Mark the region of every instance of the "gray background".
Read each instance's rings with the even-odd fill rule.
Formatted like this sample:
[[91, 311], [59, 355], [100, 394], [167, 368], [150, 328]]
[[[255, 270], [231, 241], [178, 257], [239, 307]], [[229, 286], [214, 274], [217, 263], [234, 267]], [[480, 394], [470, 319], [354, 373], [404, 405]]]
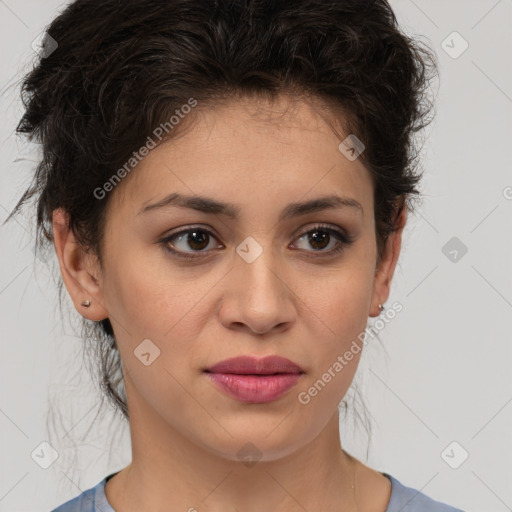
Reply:
[[[404, 308], [380, 334], [389, 359], [376, 341], [367, 346], [357, 378], [372, 419], [373, 432], [370, 453], [366, 459], [367, 437], [351, 430], [351, 421], [342, 424], [342, 439], [346, 449], [371, 466], [385, 472], [439, 500], [473, 512], [504, 512], [512, 509], [512, 335], [512, 181], [511, 152], [512, 74], [510, 65], [512, 0], [393, 0], [392, 5], [405, 32], [424, 36], [439, 56], [440, 73], [435, 123], [425, 132], [423, 202], [406, 229], [404, 245], [388, 305], [399, 300]], [[110, 424], [110, 409], [82, 440], [97, 411], [99, 395], [83, 367], [80, 342], [69, 319], [78, 316], [73, 312], [60, 321], [52, 273], [33, 256], [32, 245], [33, 230], [28, 211], [0, 229], [2, 260], [0, 271], [1, 358], [0, 409], [0, 511], [47, 511], [130, 462], [129, 432], [117, 422]], [[0, 0], [2, 63], [0, 70], [0, 101], [3, 117], [0, 129], [1, 156], [0, 221], [4, 220], [29, 182], [37, 153], [18, 142], [12, 133], [21, 112], [16, 83], [34, 56], [31, 44], [64, 3], [45, 0]], [[30, 455], [45, 440], [56, 449], [60, 457], [47, 469], [42, 469]], [[470, 44], [467, 50], [455, 59], [443, 49], [448, 44], [453, 55], [462, 45], [452, 34], [455, 30]], [[458, 238], [457, 260], [453, 262], [452, 246], [442, 249], [452, 237]], [[470, 455], [457, 469], [450, 468], [461, 460], [464, 450]], [[47, 423], [48, 407], [56, 411]], [[111, 459], [107, 452], [114, 442]], [[468, 249], [462, 256], [461, 243]]]

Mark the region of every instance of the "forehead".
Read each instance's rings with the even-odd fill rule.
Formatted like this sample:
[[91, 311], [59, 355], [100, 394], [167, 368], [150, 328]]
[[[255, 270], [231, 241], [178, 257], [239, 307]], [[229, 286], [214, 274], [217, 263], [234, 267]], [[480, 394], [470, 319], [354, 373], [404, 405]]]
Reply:
[[244, 98], [212, 105], [198, 105], [190, 120], [185, 119], [185, 130], [152, 150], [115, 189], [112, 201], [116, 211], [124, 210], [124, 214], [135, 215], [143, 205], [156, 201], [173, 192], [212, 197], [261, 209], [276, 202], [281, 203], [285, 200], [296, 201], [308, 195], [313, 196], [337, 193], [344, 196], [352, 196], [365, 205], [365, 212], [373, 202], [373, 187], [370, 174], [359, 159], [351, 161], [340, 151], [339, 146], [345, 135], [323, 105], [309, 100], [281, 96], [274, 100]]

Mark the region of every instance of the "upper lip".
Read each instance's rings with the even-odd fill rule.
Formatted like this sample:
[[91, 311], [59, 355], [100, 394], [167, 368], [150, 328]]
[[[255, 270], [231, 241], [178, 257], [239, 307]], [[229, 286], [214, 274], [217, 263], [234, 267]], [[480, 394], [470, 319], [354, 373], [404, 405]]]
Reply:
[[257, 358], [252, 356], [241, 356], [232, 358], [225, 360], [205, 369], [206, 372], [215, 373], [266, 375], [282, 373], [287, 374], [293, 373], [295, 374], [304, 373], [301, 367], [288, 359], [275, 355], [272, 355], [261, 358]]

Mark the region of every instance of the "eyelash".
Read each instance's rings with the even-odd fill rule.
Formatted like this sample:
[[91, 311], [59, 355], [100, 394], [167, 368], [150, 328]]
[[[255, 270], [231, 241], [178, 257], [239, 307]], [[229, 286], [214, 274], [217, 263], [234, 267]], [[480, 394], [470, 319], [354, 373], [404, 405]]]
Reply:
[[[310, 229], [300, 234], [296, 239], [299, 239], [312, 232], [319, 231], [323, 231], [335, 236], [338, 240], [338, 246], [328, 251], [313, 251], [322, 255], [331, 256], [339, 253], [354, 242], [354, 237], [350, 236], [339, 230], [322, 224], [316, 224]], [[175, 233], [160, 240], [159, 243], [161, 243], [166, 251], [177, 257], [189, 260], [197, 259], [202, 257], [201, 254], [207, 251], [194, 251], [198, 256], [192, 256], [177, 250], [171, 248], [169, 244], [171, 240], [179, 236], [195, 231], [203, 232], [214, 238], [217, 238], [210, 230], [200, 226], [192, 227], [186, 229]]]

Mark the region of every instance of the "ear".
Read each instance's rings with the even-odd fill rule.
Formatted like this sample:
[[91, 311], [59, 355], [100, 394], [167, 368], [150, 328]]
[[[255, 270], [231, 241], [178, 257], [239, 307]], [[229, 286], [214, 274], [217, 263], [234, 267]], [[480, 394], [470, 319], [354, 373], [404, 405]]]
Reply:
[[[69, 228], [69, 217], [66, 211], [60, 208], [53, 211], [53, 232], [55, 249], [64, 283], [77, 311], [83, 316], [93, 321], [100, 321], [108, 317], [108, 312], [105, 307], [102, 293], [100, 265], [96, 257], [87, 253], [77, 241], [73, 232]], [[90, 301], [90, 306], [85, 308], [82, 304], [83, 301]]]
[[397, 230], [391, 233], [386, 241], [380, 261], [378, 264], [374, 280], [373, 292], [370, 311], [370, 316], [375, 317], [379, 316], [380, 312], [378, 305], [386, 302], [389, 296], [392, 279], [398, 259], [400, 253], [402, 236], [403, 230], [406, 222], [407, 210], [406, 205], [404, 204], [397, 219], [396, 224]]

